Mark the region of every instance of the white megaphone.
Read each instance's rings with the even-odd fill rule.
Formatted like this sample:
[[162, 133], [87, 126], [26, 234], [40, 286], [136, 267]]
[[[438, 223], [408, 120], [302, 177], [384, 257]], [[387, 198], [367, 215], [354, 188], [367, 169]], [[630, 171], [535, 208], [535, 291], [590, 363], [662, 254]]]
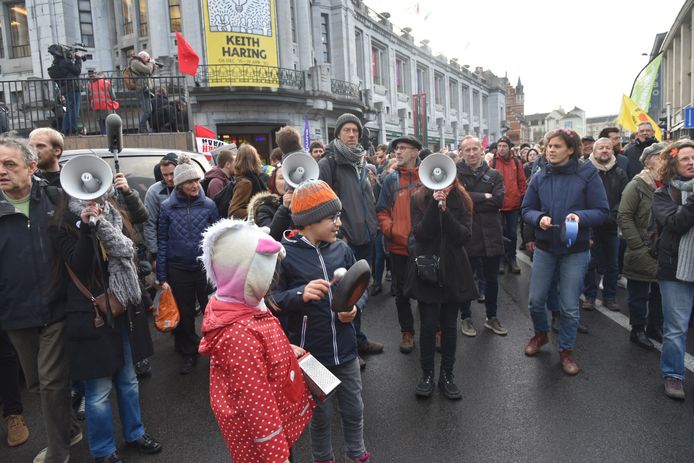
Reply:
[[317, 179], [319, 176], [319, 170], [318, 163], [309, 154], [302, 152], [296, 152], [287, 156], [282, 163], [282, 173], [287, 185], [294, 189], [298, 187], [303, 182], [310, 179]]
[[[437, 153], [428, 155], [420, 164], [419, 169], [419, 177], [422, 184], [429, 189], [433, 191], [443, 190], [452, 184], [455, 180], [457, 173], [455, 163], [448, 155]], [[439, 206], [442, 205], [440, 200]]]
[[[111, 188], [113, 181], [113, 174], [109, 165], [102, 159], [94, 155], [79, 155], [72, 158], [61, 168], [60, 179], [61, 185], [67, 195], [76, 199], [83, 201], [95, 200], [102, 196]], [[96, 221], [94, 217], [90, 217], [90, 224], [95, 225]]]

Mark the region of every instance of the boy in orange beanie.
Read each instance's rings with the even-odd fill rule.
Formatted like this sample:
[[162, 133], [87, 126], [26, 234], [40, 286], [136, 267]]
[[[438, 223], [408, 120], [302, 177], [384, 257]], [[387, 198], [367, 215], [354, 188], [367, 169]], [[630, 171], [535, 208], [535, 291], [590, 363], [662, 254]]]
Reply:
[[[365, 448], [363, 436], [363, 403], [361, 395], [362, 386], [357, 351], [356, 335], [352, 322], [367, 300], [364, 294], [350, 312], [334, 313], [331, 308], [332, 292], [330, 281], [336, 269], [351, 267], [355, 262], [354, 254], [345, 242], [336, 238], [341, 224], [340, 215], [342, 204], [331, 188], [322, 180], [307, 180], [299, 185], [294, 192], [291, 207], [292, 221], [298, 229], [286, 235], [282, 242], [286, 251], [286, 258], [280, 262], [278, 287], [270, 294], [268, 301], [274, 309], [288, 316], [287, 334], [291, 342], [307, 350], [341, 381], [336, 393], [342, 420], [347, 462], [369, 462], [369, 454]], [[310, 425], [313, 458], [316, 463], [335, 462], [331, 439], [332, 406], [327, 401], [316, 406]]]

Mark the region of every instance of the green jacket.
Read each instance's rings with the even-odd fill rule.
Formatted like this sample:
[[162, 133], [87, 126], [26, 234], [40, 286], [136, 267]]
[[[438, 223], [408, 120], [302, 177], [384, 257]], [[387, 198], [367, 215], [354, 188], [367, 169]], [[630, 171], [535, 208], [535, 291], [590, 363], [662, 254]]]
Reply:
[[657, 260], [650, 252], [650, 246], [652, 238], [649, 228], [652, 222], [651, 217], [651, 206], [655, 189], [653, 181], [647, 172], [643, 171], [633, 178], [624, 189], [619, 207], [617, 221], [627, 245], [624, 257], [624, 265], [623, 274], [626, 278], [641, 281], [656, 282]]

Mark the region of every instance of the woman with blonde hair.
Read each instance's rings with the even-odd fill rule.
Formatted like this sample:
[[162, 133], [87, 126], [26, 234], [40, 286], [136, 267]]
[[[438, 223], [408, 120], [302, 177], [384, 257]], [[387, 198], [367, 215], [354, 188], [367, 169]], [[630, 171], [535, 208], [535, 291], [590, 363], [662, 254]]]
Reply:
[[267, 190], [267, 186], [261, 177], [262, 169], [262, 164], [257, 151], [252, 145], [244, 144], [238, 149], [238, 153], [234, 165], [234, 173], [236, 181], [231, 202], [229, 207], [228, 216], [239, 219], [246, 219], [248, 215], [248, 205], [252, 197], [259, 192]]

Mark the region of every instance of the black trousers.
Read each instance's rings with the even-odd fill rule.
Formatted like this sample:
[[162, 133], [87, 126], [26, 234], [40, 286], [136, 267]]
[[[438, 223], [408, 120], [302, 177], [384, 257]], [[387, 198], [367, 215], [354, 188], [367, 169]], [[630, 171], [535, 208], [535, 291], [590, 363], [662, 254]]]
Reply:
[[176, 352], [185, 357], [198, 355], [198, 346], [201, 338], [196, 334], [195, 321], [196, 301], [203, 312], [208, 302], [208, 287], [204, 270], [188, 271], [168, 267], [167, 272], [167, 282], [170, 286], [180, 312], [180, 323], [174, 331]]
[[452, 372], [455, 361], [455, 356], [457, 337], [457, 317], [459, 304], [454, 303], [438, 304], [432, 304], [419, 301], [418, 305], [420, 313], [420, 340], [419, 340], [421, 360], [421, 366], [423, 371], [433, 371], [435, 366], [434, 364], [435, 352], [435, 334], [438, 329], [442, 330], [441, 349], [441, 371]]
[[409, 332], [414, 334], [414, 319], [409, 297], [403, 295], [407, 276], [409, 261], [409, 257], [396, 254], [390, 253], [392, 284], [395, 291], [395, 302], [397, 310], [398, 320], [401, 328], [401, 332]]
[[[349, 244], [349, 245], [353, 252], [357, 261], [363, 259], [364, 259], [369, 263], [369, 267], [373, 269], [373, 243], [368, 243], [363, 245], [355, 245]], [[358, 346], [362, 346], [368, 342], [368, 338], [361, 328], [362, 318], [362, 311], [359, 310], [353, 322], [356, 332]]]
[[0, 329], [0, 400], [3, 405], [3, 417], [22, 414], [23, 410], [21, 399], [19, 384], [19, 361], [14, 348], [6, 332]]

